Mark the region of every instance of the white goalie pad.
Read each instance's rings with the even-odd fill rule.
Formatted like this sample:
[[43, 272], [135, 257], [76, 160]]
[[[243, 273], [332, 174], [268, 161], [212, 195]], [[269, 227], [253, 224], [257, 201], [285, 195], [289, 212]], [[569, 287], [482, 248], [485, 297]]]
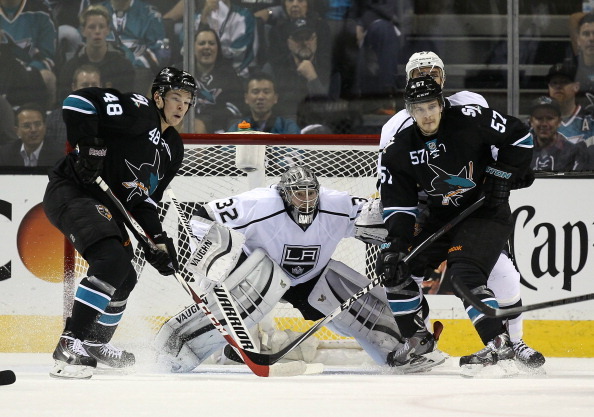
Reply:
[[[364, 350], [379, 364], [385, 365], [388, 353], [400, 347], [402, 343], [399, 329], [392, 314], [383, 288], [378, 286], [357, 300], [350, 309], [342, 312], [327, 325], [332, 330], [345, 336], [354, 337]], [[369, 280], [365, 277], [341, 262], [331, 260], [308, 297], [309, 304], [324, 314], [328, 314], [363, 287], [369, 284]]]
[[199, 246], [195, 248], [193, 243], [192, 246], [193, 251], [185, 265], [186, 269], [194, 274], [196, 281], [200, 287], [200, 293], [207, 291], [214, 285], [222, 281], [226, 278], [236, 265], [242, 252], [243, 243], [245, 242], [245, 236], [240, 233], [203, 217], [195, 216], [190, 221], [192, 232], [199, 242]]
[[383, 221], [383, 206], [380, 199], [374, 199], [364, 204], [362, 208], [361, 213], [355, 222], [355, 237], [360, 240], [366, 243], [379, 245], [385, 242], [388, 233]]
[[[154, 347], [157, 353], [159, 363], [174, 372], [189, 372], [226, 344], [227, 342], [197, 306], [193, 305], [186, 308], [163, 324], [154, 341]], [[271, 260], [263, 250], [257, 249], [223, 281], [248, 329], [252, 327], [271, 311], [284, 294], [290, 287], [290, 280], [278, 265]], [[218, 306], [214, 299], [215, 295], [212, 291], [207, 296], [205, 301], [214, 315], [229, 332], [228, 324], [221, 320], [222, 315]]]

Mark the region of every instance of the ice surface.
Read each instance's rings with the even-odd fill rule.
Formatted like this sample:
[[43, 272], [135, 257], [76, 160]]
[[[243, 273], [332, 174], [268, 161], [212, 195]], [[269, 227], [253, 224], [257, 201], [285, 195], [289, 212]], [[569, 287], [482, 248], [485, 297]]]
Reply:
[[425, 374], [413, 375], [396, 375], [369, 364], [345, 367], [327, 366], [323, 374], [282, 378], [260, 378], [253, 375], [247, 367], [238, 365], [206, 365], [189, 374], [168, 374], [141, 365], [133, 374], [95, 374], [92, 379], [80, 381], [51, 379], [47, 374], [52, 362], [50, 354], [0, 354], [0, 370], [11, 369], [16, 373], [16, 384], [0, 387], [0, 416], [5, 417], [88, 417], [194, 416], [198, 417], [255, 416], [259, 417], [419, 417], [428, 416], [451, 417], [482, 416], [509, 417], [591, 417], [594, 412], [594, 359], [547, 358], [546, 375], [521, 374], [509, 379], [490, 378], [468, 379], [460, 376], [456, 358], [451, 358], [443, 365]]

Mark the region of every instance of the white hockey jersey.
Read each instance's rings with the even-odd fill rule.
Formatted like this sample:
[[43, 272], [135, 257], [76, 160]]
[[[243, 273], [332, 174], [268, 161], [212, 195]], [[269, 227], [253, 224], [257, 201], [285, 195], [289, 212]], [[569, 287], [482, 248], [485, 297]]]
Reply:
[[216, 200], [207, 204], [207, 209], [215, 221], [244, 234], [246, 238], [243, 249], [248, 256], [257, 248], [262, 248], [287, 274], [291, 278], [292, 286], [303, 283], [319, 275], [330, 260], [338, 244], [344, 238], [355, 237], [355, 220], [360, 213], [362, 206], [367, 200], [363, 198], [355, 197], [345, 192], [326, 189], [320, 188], [318, 212], [312, 223], [305, 231], [290, 217], [276, 188], [257, 188], [232, 197]]

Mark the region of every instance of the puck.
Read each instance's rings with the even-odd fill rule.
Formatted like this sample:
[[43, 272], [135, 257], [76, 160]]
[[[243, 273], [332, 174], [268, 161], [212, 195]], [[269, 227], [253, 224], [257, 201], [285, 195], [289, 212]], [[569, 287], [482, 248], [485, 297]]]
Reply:
[[4, 371], [0, 371], [0, 385], [8, 385], [12, 384], [16, 381], [16, 377], [14, 372], [10, 370], [6, 370]]

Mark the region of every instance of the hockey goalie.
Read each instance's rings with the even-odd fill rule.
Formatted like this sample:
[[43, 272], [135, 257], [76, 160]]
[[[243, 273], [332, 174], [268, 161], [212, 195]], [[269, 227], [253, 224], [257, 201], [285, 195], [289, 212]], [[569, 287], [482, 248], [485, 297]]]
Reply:
[[[381, 216], [382, 209], [378, 200], [369, 201], [341, 192], [320, 187], [317, 177], [308, 167], [294, 166], [285, 171], [277, 184], [269, 188], [257, 188], [235, 196], [212, 201], [199, 208], [190, 222], [193, 233], [199, 243], [184, 266], [195, 275], [195, 291], [204, 294], [215, 317], [221, 317], [220, 304], [215, 302], [219, 288], [225, 287], [248, 328], [253, 327], [281, 301], [289, 302], [309, 321], [323, 318], [368, 283], [369, 279], [344, 264], [331, 258], [339, 242], [344, 238], [354, 237], [367, 243], [381, 244], [386, 235]], [[353, 337], [376, 363], [397, 368], [403, 373], [426, 371], [444, 362], [445, 356], [439, 351], [433, 338], [422, 345], [409, 345], [401, 336], [389, 306], [383, 288], [376, 287], [328, 323], [329, 328], [341, 335]], [[161, 327], [154, 342], [161, 362], [175, 372], [189, 372], [227, 344], [212, 323], [198, 308], [185, 308]]]

